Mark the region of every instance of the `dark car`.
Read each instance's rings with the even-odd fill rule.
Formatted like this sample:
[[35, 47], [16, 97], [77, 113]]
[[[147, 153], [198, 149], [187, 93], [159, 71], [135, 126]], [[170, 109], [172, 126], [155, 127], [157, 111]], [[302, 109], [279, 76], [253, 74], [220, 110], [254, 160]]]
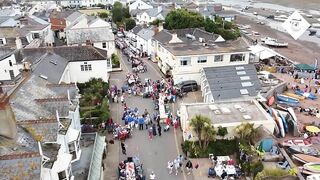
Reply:
[[196, 81], [192, 80], [187, 80], [189, 81], [183, 81], [177, 84], [176, 87], [180, 90], [182, 91], [180, 92], [184, 92], [197, 91], [198, 89], [198, 85]]

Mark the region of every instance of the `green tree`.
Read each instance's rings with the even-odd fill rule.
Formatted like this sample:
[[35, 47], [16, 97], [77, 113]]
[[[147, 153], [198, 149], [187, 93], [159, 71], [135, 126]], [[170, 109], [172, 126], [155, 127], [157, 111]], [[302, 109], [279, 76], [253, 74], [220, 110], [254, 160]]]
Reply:
[[104, 19], [108, 18], [109, 14], [108, 16], [108, 13], [104, 12], [102, 12], [98, 13], [98, 15], [99, 17]]
[[254, 128], [254, 123], [241, 123], [240, 125], [236, 126], [235, 131], [235, 132], [241, 140], [250, 144], [251, 144], [252, 140], [258, 136], [258, 132], [257, 128]]
[[217, 135], [223, 138], [224, 137], [228, 134], [228, 131], [226, 127], [219, 126], [218, 128]]
[[163, 21], [159, 19], [156, 19], [149, 24], [152, 25], [159, 26], [161, 22], [162, 24]]
[[197, 115], [191, 119], [190, 125], [193, 129], [197, 135], [197, 136], [199, 140], [199, 145], [201, 149], [203, 146], [203, 136], [204, 132], [203, 131], [206, 125], [207, 124], [211, 124], [211, 122], [209, 118], [201, 115]]
[[205, 122], [205, 123], [204, 127], [202, 131], [202, 137], [203, 135], [202, 139], [204, 140], [203, 145], [203, 149], [206, 149], [208, 146], [210, 141], [214, 141], [216, 137], [216, 133], [217, 133], [215, 129], [211, 124], [211, 122], [209, 123]]
[[111, 55], [112, 66], [113, 65], [115, 67], [119, 67], [120, 65], [120, 59], [118, 55], [114, 53]]
[[125, 24], [125, 30], [127, 31], [133, 29], [136, 25], [136, 24], [135, 20], [131, 18], [127, 18], [127, 20], [126, 18], [124, 22]]
[[119, 2], [115, 2], [113, 6], [113, 8], [111, 12], [112, 12], [112, 18], [113, 22], [117, 23], [120, 24], [118, 23], [123, 23], [126, 18], [130, 18], [130, 15], [128, 6], [123, 7], [123, 5]]
[[173, 10], [168, 13], [165, 19], [165, 28], [170, 30], [171, 29], [175, 29], [194, 28], [203, 27], [204, 23], [204, 19], [202, 15], [199, 13], [191, 11], [189, 11], [186, 9], [176, 9], [178, 10]]

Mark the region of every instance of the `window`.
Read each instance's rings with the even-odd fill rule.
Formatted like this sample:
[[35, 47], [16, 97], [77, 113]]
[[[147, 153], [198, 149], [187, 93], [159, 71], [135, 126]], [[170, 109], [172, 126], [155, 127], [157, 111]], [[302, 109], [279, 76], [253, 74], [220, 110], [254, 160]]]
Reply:
[[13, 65], [11, 60], [9, 60], [9, 66], [12, 67], [12, 65]]
[[198, 63], [206, 63], [207, 61], [207, 56], [202, 56], [198, 57]]
[[190, 66], [191, 64], [191, 57], [184, 57], [180, 59], [180, 65], [183, 66]]
[[90, 64], [83, 64], [85, 65], [80, 65], [81, 71], [92, 71], [92, 65]]
[[106, 48], [106, 43], [102, 43], [102, 47], [105, 48]]
[[36, 38], [40, 38], [40, 37], [39, 33], [34, 33], [33, 36], [33, 38], [38, 39]]
[[223, 60], [223, 55], [218, 55], [214, 56], [214, 62], [222, 62]]
[[3, 39], [0, 39], [0, 45], [4, 45], [4, 43]]
[[244, 61], [245, 59], [245, 58], [244, 54], [232, 54], [230, 58], [230, 62], [235, 62]]

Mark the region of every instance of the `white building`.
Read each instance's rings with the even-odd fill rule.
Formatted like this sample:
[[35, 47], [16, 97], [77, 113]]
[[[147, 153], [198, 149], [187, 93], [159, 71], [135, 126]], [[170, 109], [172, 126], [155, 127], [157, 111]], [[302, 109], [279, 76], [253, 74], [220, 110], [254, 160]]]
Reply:
[[156, 8], [148, 9], [144, 11], [139, 12], [136, 16], [137, 22], [139, 24], [148, 24], [152, 22], [157, 19], [162, 20], [164, 20], [166, 16], [169, 12], [170, 11], [163, 6], [159, 6]]
[[14, 49], [13, 49], [6, 47], [0, 47], [0, 82], [4, 82], [7, 81], [9, 82], [17, 80], [20, 76], [20, 71], [18, 70], [22, 69], [22, 64], [17, 63], [16, 61], [16, 57], [14, 53]]
[[211, 104], [213, 103], [201, 103], [185, 104], [181, 104], [180, 110], [181, 118], [181, 125], [183, 132], [183, 140], [195, 141], [198, 139], [196, 133], [191, 129], [190, 122], [193, 117], [197, 115], [202, 115], [207, 117], [211, 119], [212, 125], [216, 128], [220, 127], [218, 126], [227, 127], [228, 133], [224, 138], [232, 138], [236, 135], [235, 132], [235, 127], [243, 123], [254, 123], [255, 128], [262, 126], [266, 128], [269, 132], [273, 132], [275, 127], [275, 122], [271, 116], [266, 112], [256, 100], [251, 100], [243, 101], [245, 100], [235, 101], [229, 100]]
[[153, 8], [153, 6], [141, 0], [136, 0], [138, 1], [135, 1], [129, 5], [129, 12], [131, 12], [133, 10], [144, 10]]
[[151, 26], [147, 28], [143, 28], [143, 27], [139, 25], [134, 28], [131, 31], [128, 35], [128, 36], [130, 39], [129, 43], [132, 48], [132, 49], [136, 49], [138, 53], [147, 53], [147, 55], [151, 55], [153, 53], [152, 42], [152, 38], [155, 33], [155, 29], [156, 30], [154, 26]]
[[[2, 39], [2, 43], [0, 40], [0, 46], [3, 45], [13, 47], [21, 48], [25, 46], [32, 47], [39, 47], [40, 45], [49, 46], [53, 45], [54, 41], [53, 33], [51, 29], [51, 24], [37, 17], [30, 15], [32, 16], [25, 16], [13, 19], [6, 21], [6, 22], [10, 23], [0, 28], [0, 39]], [[16, 41], [16, 37], [20, 38], [22, 42], [17, 44]]]
[[112, 32], [110, 24], [102, 19], [88, 16], [83, 16], [83, 18], [80, 18], [75, 21], [71, 24], [67, 25], [65, 29], [67, 42], [67, 45], [71, 46], [84, 45], [92, 45], [100, 49], [106, 50], [108, 54], [108, 57], [111, 57], [115, 50], [114, 35]]
[[59, 1], [53, 0], [27, 0], [28, 5], [29, 4], [36, 5], [41, 4], [39, 5], [55, 4], [59, 5], [63, 7], [72, 7], [70, 8], [79, 7], [93, 7], [99, 5], [97, 4], [101, 4], [104, 5], [109, 4], [109, 0], [76, 0], [72, 1], [68, 0], [63, 0]]
[[175, 83], [187, 80], [196, 80], [200, 85], [200, 70], [205, 67], [213, 67], [248, 64], [250, 51], [248, 49], [246, 44], [241, 38], [233, 41], [225, 41], [222, 37], [205, 31], [201, 29], [191, 29], [170, 30], [163, 30], [156, 34], [153, 38], [152, 46], [154, 50], [154, 55], [158, 61], [158, 65], [162, 72], [167, 75], [172, 75]]

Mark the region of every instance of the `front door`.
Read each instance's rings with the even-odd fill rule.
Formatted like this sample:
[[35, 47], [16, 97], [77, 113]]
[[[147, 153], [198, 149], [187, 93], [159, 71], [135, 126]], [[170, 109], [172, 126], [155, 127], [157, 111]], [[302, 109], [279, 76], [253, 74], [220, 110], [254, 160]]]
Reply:
[[10, 78], [12, 81], [14, 78], [14, 74], [13, 70], [9, 70]]

